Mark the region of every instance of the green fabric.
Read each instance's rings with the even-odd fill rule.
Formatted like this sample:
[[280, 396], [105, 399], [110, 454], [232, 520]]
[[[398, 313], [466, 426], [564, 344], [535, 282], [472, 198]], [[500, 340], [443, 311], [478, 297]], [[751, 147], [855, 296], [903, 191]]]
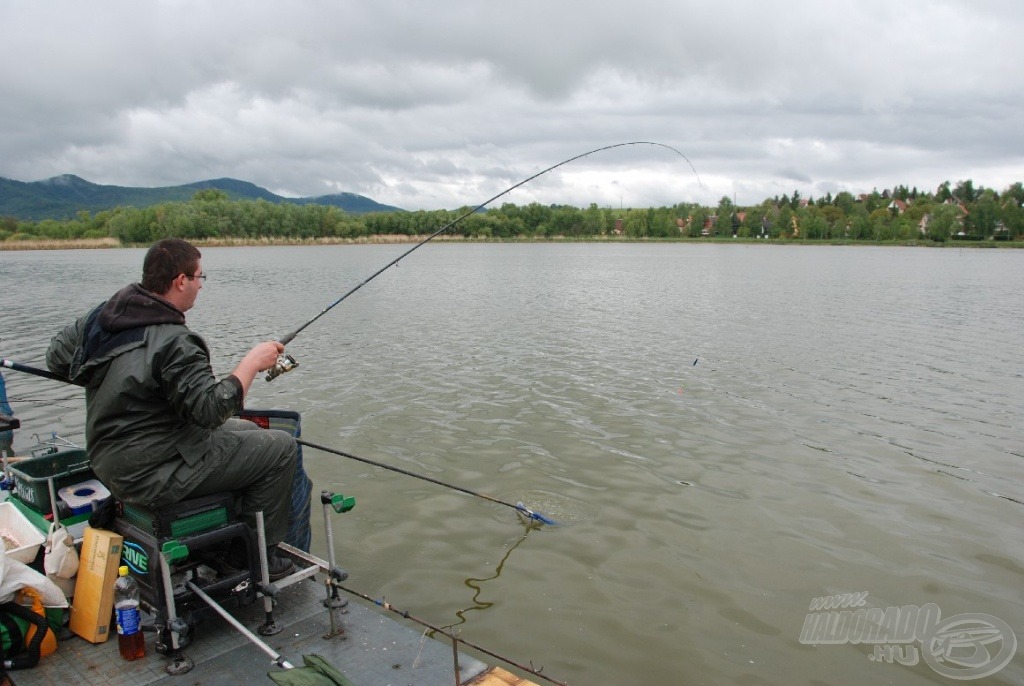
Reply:
[[356, 686], [351, 681], [322, 657], [316, 654], [303, 655], [305, 667], [289, 669], [282, 671], [268, 673], [269, 677], [280, 686]]

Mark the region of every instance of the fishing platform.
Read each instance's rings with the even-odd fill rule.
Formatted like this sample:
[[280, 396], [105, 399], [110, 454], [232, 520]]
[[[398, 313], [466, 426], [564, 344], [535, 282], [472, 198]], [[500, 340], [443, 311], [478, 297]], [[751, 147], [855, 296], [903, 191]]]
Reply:
[[[529, 685], [527, 681], [461, 653], [458, 657], [458, 681], [456, 677], [452, 648], [361, 603], [352, 602], [340, 612], [344, 635], [330, 636], [331, 622], [322, 604], [324, 592], [317, 584], [306, 582], [282, 589], [275, 615], [283, 630], [267, 643], [296, 666], [302, 666], [302, 655], [318, 654], [344, 674], [355, 686], [448, 686], [459, 683], [468, 686]], [[137, 686], [152, 684], [188, 686], [269, 683], [268, 672], [282, 671], [266, 654], [220, 617], [212, 616], [197, 624], [195, 641], [185, 650], [196, 666], [187, 674], [174, 676], [166, 673], [167, 657], [154, 651], [152, 636], [147, 636], [147, 657], [129, 663], [120, 658], [116, 638], [95, 645], [76, 636], [60, 641], [56, 652], [41, 659], [35, 668], [7, 672], [15, 686], [49, 686], [53, 684], [109, 684], [113, 686]], [[231, 613], [243, 625], [254, 628], [264, 619], [258, 602]]]
[[[285, 543], [278, 550], [295, 562], [295, 571], [272, 584], [268, 582], [261, 513], [257, 518], [262, 584], [256, 574], [223, 593], [222, 573], [204, 563], [183, 562], [179, 569], [173, 546], [163, 545], [155, 555], [158, 571], [150, 570], [149, 602], [143, 592], [143, 625], [148, 626], [145, 657], [128, 662], [121, 658], [116, 637], [95, 644], [62, 627], [56, 652], [43, 656], [33, 668], [7, 670], [6, 677], [16, 686], [105, 683], [114, 686], [139, 686], [149, 684], [192, 686], [278, 682], [288, 671], [321, 660], [335, 671], [321, 683], [342, 686], [537, 686], [532, 682], [463, 652], [464, 641], [441, 630], [451, 641], [434, 639], [438, 629], [390, 606], [342, 586], [348, 575], [334, 563], [332, 513], [341, 514], [355, 506], [352, 498], [321, 493], [329, 560], [324, 560]], [[24, 512], [33, 511], [23, 500], [57, 494], [52, 469], [43, 486], [36, 483], [33, 491], [11, 492], [8, 499]], [[126, 523], [123, 511], [113, 527], [123, 533], [126, 546], [133, 539], [143, 540], [138, 520]], [[175, 544], [202, 543], [209, 532], [179, 531], [167, 537]], [[189, 608], [188, 623], [175, 623], [182, 608]], [[219, 603], [201, 589], [222, 589]], [[4, 415], [6, 429], [18, 428], [17, 420]], [[85, 529], [81, 520], [68, 527], [73, 532]], [[202, 521], [211, 522], [210, 511], [200, 513]], [[231, 527], [231, 523], [219, 522], [208, 528]], [[37, 456], [20, 462], [23, 471]], [[32, 564], [40, 563], [43, 555], [41, 547]]]

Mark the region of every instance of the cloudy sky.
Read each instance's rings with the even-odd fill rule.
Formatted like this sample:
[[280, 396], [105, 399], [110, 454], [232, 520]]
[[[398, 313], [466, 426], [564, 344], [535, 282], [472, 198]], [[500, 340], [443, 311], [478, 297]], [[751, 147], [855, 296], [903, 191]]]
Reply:
[[604, 151], [549, 173], [504, 197], [501, 202], [646, 207], [689, 201], [716, 204], [725, 195], [744, 205], [797, 190], [805, 197], [846, 190], [857, 193], [903, 184], [931, 189], [946, 180], [1002, 189], [1024, 177], [1024, 4], [1018, 0], [801, 1], [551, 0], [414, 2], [410, 0], [154, 1], [9, 0], [0, 4], [0, 176], [28, 182], [70, 172], [98, 184], [161, 187], [226, 176], [246, 180], [288, 197], [347, 191], [410, 210], [473, 206], [552, 164], [589, 150], [627, 141], [654, 141], [673, 147], [693, 164], [663, 146], [630, 146]]

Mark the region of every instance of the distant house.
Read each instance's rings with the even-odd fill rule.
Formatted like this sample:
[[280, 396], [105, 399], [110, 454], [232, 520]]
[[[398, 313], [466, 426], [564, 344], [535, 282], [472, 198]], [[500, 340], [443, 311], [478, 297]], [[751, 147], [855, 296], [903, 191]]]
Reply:
[[893, 199], [887, 207], [890, 211], [894, 211], [898, 214], [903, 214], [906, 210], [909, 204], [899, 199]]
[[705, 219], [702, 227], [701, 236], [704, 237], [715, 235], [715, 225], [717, 221], [717, 215], [711, 215]]
[[942, 204], [956, 204], [961, 213], [961, 217], [965, 217], [970, 213], [965, 205], [965, 204], [954, 198], [949, 198]]

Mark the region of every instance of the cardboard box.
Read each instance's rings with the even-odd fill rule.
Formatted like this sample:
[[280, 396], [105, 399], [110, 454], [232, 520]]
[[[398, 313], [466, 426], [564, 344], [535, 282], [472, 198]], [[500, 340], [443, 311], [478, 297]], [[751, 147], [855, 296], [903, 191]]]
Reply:
[[110, 637], [115, 582], [117, 578], [121, 557], [123, 538], [120, 534], [105, 530], [89, 527], [85, 529], [73, 602], [71, 608], [69, 626], [72, 632], [93, 643], [105, 642]]

